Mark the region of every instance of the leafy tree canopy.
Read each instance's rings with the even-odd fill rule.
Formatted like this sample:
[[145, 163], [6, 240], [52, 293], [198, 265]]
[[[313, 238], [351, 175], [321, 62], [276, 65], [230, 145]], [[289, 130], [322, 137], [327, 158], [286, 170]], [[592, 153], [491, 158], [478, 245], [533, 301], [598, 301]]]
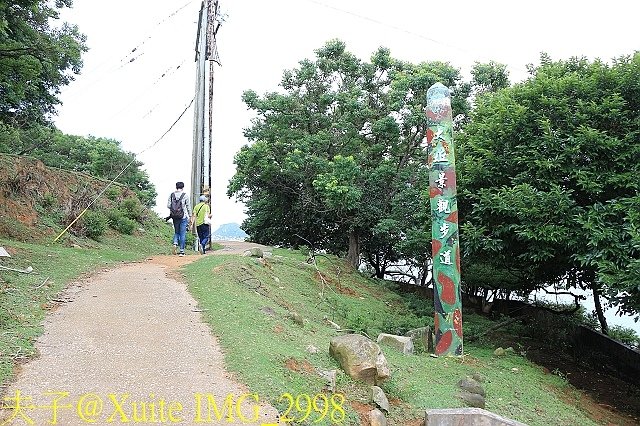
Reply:
[[430, 254], [430, 226], [428, 214], [428, 181], [425, 153], [421, 145], [426, 129], [425, 106], [427, 89], [439, 80], [454, 90], [454, 113], [467, 114], [470, 85], [462, 81], [459, 71], [446, 63], [438, 62], [411, 64], [392, 58], [388, 49], [380, 48], [372, 56], [370, 62], [363, 62], [347, 51], [344, 42], [334, 40], [317, 50], [315, 60], [302, 60], [298, 68], [284, 72], [280, 91], [260, 96], [252, 91], [245, 92], [243, 98], [248, 107], [257, 114], [245, 135], [252, 143], [242, 148], [235, 158], [237, 170], [228, 187], [228, 195], [235, 195], [247, 204], [248, 214], [244, 227], [254, 241], [293, 246], [310, 242], [316, 247], [338, 253], [348, 251], [348, 257], [355, 266], [362, 255], [373, 267], [377, 276], [382, 276], [390, 263], [398, 259], [414, 259], [421, 265]]
[[544, 54], [538, 67], [530, 67], [531, 77], [523, 83], [479, 96], [470, 121], [459, 138], [460, 206], [463, 233], [461, 238], [470, 261], [487, 263], [516, 277], [526, 291], [556, 283], [568, 287], [579, 287], [593, 291], [603, 330], [607, 328], [599, 306], [599, 295], [604, 295], [624, 312], [640, 313], [639, 236], [640, 142], [640, 53], [614, 60], [611, 64], [579, 58], [555, 62]]
[[72, 6], [72, 0], [57, 0], [53, 2], [45, 0], [0, 0], [0, 121], [19, 127], [27, 127], [35, 123], [46, 123], [60, 101], [56, 98], [61, 86], [67, 85], [80, 70], [82, 65], [81, 54], [86, 51], [85, 36], [80, 34], [76, 26], [65, 23], [57, 27], [52, 25], [59, 17], [59, 8]]

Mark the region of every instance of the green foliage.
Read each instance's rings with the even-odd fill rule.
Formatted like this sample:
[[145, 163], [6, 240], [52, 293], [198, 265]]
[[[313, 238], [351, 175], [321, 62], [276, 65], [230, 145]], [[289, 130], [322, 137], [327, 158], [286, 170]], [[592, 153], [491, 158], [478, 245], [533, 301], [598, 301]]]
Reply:
[[113, 229], [121, 233], [121, 234], [132, 235], [137, 227], [137, 223], [133, 220], [125, 216], [121, 210], [116, 209], [108, 210], [107, 217], [109, 226]]
[[640, 246], [638, 238], [639, 221], [640, 159], [640, 123], [637, 118], [640, 102], [640, 88], [637, 77], [640, 72], [640, 53], [620, 58], [610, 65], [577, 57], [566, 61], [553, 61], [543, 54], [540, 67], [530, 69], [531, 77], [524, 82], [479, 97], [470, 121], [458, 139], [459, 203], [465, 263], [483, 263], [487, 267], [513, 275], [524, 291], [555, 284], [571, 287], [586, 287], [604, 295], [625, 313], [640, 313]]
[[616, 325], [609, 328], [609, 337], [618, 341], [632, 348], [636, 349], [640, 348], [640, 337], [637, 332], [633, 329], [626, 327]]
[[87, 237], [91, 238], [99, 242], [108, 227], [108, 220], [106, 216], [99, 211], [88, 210], [83, 216], [82, 219], [85, 231]]
[[[34, 125], [26, 129], [19, 129], [0, 123], [0, 152], [22, 155], [28, 155], [42, 161], [46, 165], [63, 169], [87, 173], [93, 176], [110, 180], [116, 178], [122, 169], [128, 165], [125, 171], [115, 181], [134, 191], [144, 206], [151, 207], [155, 205], [156, 191], [146, 172], [140, 168], [144, 165], [135, 159], [134, 153], [123, 151], [119, 141], [106, 138], [86, 137], [67, 135], [54, 128]], [[115, 201], [120, 197], [121, 189], [115, 186], [107, 189], [107, 197]]]
[[52, 7], [52, 2], [40, 0], [28, 0], [14, 1], [0, 0], [0, 85], [2, 89], [0, 99], [0, 122], [7, 123], [20, 127], [28, 127], [35, 123], [46, 123], [60, 102], [57, 96], [61, 87], [73, 80], [73, 75], [79, 73], [82, 66], [81, 53], [86, 51], [85, 36], [80, 34], [76, 26], [65, 23], [53, 27], [59, 17], [59, 8], [72, 6], [72, 0], [58, 0]]
[[260, 96], [252, 91], [246, 91], [242, 99], [258, 116], [244, 134], [252, 143], [242, 148], [235, 158], [236, 172], [228, 187], [228, 192], [246, 203], [248, 216], [243, 227], [253, 241], [294, 247], [308, 242], [316, 248], [336, 253], [346, 253], [349, 240], [358, 243], [363, 256], [373, 267], [377, 276], [382, 277], [391, 262], [404, 258], [422, 267], [430, 255], [430, 236], [427, 187], [426, 154], [421, 144], [426, 127], [425, 106], [427, 89], [438, 80], [454, 89], [453, 107], [457, 116], [467, 113], [470, 86], [462, 82], [459, 71], [448, 64], [439, 62], [412, 64], [393, 59], [387, 49], [379, 48], [366, 63], [347, 51], [344, 42], [333, 39], [317, 50], [315, 60], [302, 60], [297, 69], [284, 71], [281, 86], [284, 93], [274, 92]]
[[139, 223], [143, 223], [145, 213], [145, 209], [138, 199], [134, 197], [128, 197], [121, 201], [119, 208], [123, 213], [124, 216]]

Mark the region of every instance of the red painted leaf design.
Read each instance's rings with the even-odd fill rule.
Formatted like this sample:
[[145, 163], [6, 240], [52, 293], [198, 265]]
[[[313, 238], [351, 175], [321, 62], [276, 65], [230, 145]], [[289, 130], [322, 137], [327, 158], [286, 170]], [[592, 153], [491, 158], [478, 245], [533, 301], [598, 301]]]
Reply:
[[442, 287], [441, 296], [441, 300], [450, 305], [454, 304], [456, 300], [455, 287], [454, 282], [447, 276], [443, 273], [439, 271], [438, 277], [438, 281]]
[[453, 337], [452, 334], [451, 330], [448, 330], [447, 332], [442, 335], [438, 343], [437, 343], [435, 351], [437, 355], [444, 353], [448, 350], [451, 345]]

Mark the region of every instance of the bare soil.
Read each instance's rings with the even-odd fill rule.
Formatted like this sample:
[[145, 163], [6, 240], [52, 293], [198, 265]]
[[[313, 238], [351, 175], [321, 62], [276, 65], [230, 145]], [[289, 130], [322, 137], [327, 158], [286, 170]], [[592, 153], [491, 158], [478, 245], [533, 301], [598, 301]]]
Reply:
[[[258, 418], [254, 417], [255, 397], [237, 399], [250, 391], [225, 370], [222, 352], [215, 338], [202, 320], [196, 302], [175, 273], [176, 268], [197, 259], [198, 255], [184, 256], [159, 256], [140, 263], [128, 264], [99, 273], [66, 290], [62, 299], [68, 301], [49, 314], [45, 321], [45, 332], [35, 343], [40, 356], [23, 365], [15, 381], [6, 392], [9, 408], [0, 414], [0, 418], [17, 415], [9, 424], [27, 424], [24, 415], [39, 425], [54, 421], [60, 425], [132, 423], [196, 424], [199, 419], [207, 424], [250, 424], [277, 423], [278, 412], [266, 403], [261, 395]], [[233, 413], [225, 413], [217, 423], [214, 411], [208, 412], [214, 402], [222, 412], [225, 400], [230, 396], [234, 404]], [[252, 244], [230, 243], [226, 252], [235, 253]], [[22, 400], [16, 404], [18, 394]], [[15, 410], [17, 404], [24, 409]]]

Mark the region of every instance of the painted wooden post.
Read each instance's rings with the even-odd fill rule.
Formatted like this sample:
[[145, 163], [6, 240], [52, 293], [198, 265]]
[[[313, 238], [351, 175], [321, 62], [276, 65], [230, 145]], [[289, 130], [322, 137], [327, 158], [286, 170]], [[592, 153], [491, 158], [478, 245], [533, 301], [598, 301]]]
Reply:
[[456, 197], [456, 180], [450, 90], [440, 83], [436, 83], [427, 90], [427, 117], [428, 121], [427, 138], [429, 153], [428, 158], [430, 189], [430, 200], [432, 223], [432, 249], [434, 286], [436, 355], [463, 355], [462, 311], [460, 281], [460, 252], [458, 226], [458, 213]]

